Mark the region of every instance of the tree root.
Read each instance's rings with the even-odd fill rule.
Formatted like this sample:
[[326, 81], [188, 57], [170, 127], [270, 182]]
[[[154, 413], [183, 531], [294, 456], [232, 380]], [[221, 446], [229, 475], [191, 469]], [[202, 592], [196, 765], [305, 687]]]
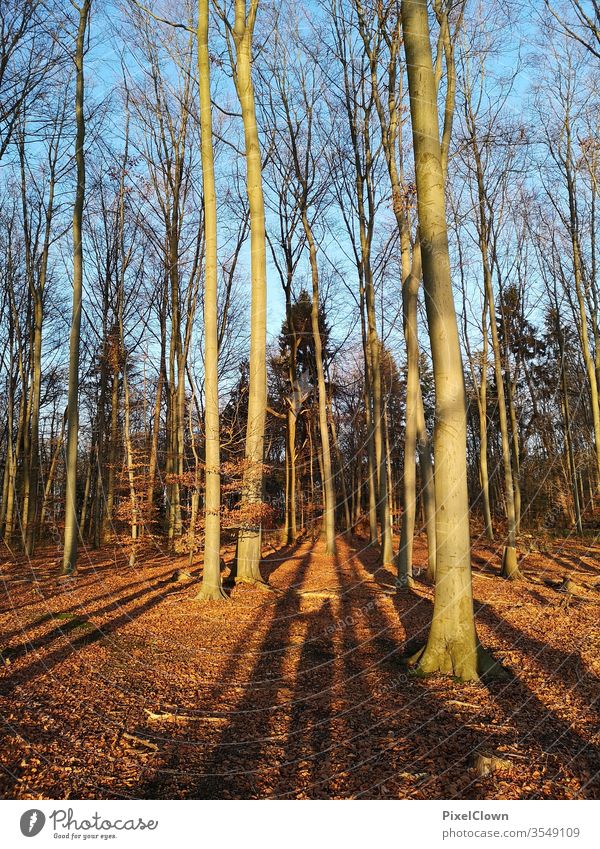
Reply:
[[505, 546], [503, 554], [501, 573], [501, 577], [513, 581], [517, 581], [524, 580], [524, 577], [520, 571], [518, 565], [517, 553], [515, 548], [510, 546]]
[[216, 586], [202, 586], [198, 593], [194, 598], [195, 601], [230, 601], [231, 599], [223, 589], [222, 587]]
[[[426, 651], [427, 643], [415, 644], [413, 643], [402, 658], [402, 663], [414, 677], [428, 677], [435, 674], [444, 674], [453, 676], [458, 680], [474, 680], [474, 678], [461, 675], [454, 668], [454, 663], [450, 655], [440, 659], [435, 668], [429, 669], [423, 669], [421, 663]], [[511, 680], [512, 676], [493, 655], [478, 643], [477, 648], [477, 678], [484, 683], [494, 680]]]
[[395, 586], [397, 590], [402, 592], [409, 591], [414, 587], [415, 583], [413, 577], [408, 575], [403, 575], [397, 577], [395, 581]]
[[256, 578], [245, 576], [236, 576], [234, 580], [235, 586], [242, 584], [249, 585], [266, 592], [279, 593], [280, 591], [271, 586], [268, 582], [264, 581], [262, 577]]

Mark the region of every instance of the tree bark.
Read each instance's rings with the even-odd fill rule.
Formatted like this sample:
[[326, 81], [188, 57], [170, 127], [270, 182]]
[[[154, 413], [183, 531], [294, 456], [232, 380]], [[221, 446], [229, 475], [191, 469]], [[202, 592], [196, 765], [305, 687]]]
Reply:
[[436, 424], [434, 436], [437, 558], [433, 617], [427, 643], [417, 662], [420, 673], [447, 672], [463, 680], [477, 679], [477, 647], [471, 583], [469, 511], [466, 459], [466, 406], [461, 354], [451, 281], [443, 177], [435, 83], [433, 73], [426, 0], [402, 0], [401, 9], [405, 52], [409, 85], [418, 210], [428, 328], [432, 353], [436, 399]]
[[75, 101], [76, 129], [75, 153], [76, 157], [77, 183], [73, 219], [73, 302], [70, 338], [66, 470], [65, 523], [62, 574], [71, 575], [76, 572], [78, 541], [77, 514], [77, 466], [79, 421], [78, 398], [81, 309], [83, 282], [82, 220], [85, 191], [85, 159], [84, 152], [85, 130], [84, 101], [84, 47], [91, 0], [85, 0], [79, 10], [79, 21], [75, 55], [76, 77], [76, 97]]
[[209, 0], [198, 0], [198, 19], [197, 42], [201, 129], [201, 146], [205, 240], [204, 311], [205, 365], [205, 529], [202, 585], [197, 600], [226, 598], [221, 585], [220, 560], [220, 446], [218, 364], [218, 306], [217, 221], [210, 79], [210, 61], [208, 39], [209, 13]]
[[[259, 506], [262, 501], [264, 444], [266, 409], [266, 247], [264, 201], [262, 183], [262, 169], [252, 77], [252, 38], [259, 0], [251, 0], [247, 17], [245, 0], [235, 0], [235, 18], [233, 30], [236, 58], [234, 78], [243, 120], [247, 172], [247, 190], [250, 212], [251, 258], [251, 278], [252, 282], [248, 414], [245, 451], [246, 468], [244, 472], [242, 498], [243, 504]], [[252, 523], [239, 530], [236, 555], [236, 577], [237, 581], [258, 582], [262, 581], [259, 567], [262, 535], [260, 522]]]

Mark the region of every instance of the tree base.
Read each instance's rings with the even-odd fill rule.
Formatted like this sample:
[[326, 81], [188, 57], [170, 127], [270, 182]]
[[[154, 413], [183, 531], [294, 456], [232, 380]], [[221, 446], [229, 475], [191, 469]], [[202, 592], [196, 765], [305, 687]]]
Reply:
[[409, 591], [413, 588], [415, 583], [413, 577], [410, 575], [405, 574], [397, 576], [395, 580], [395, 586], [397, 590], [402, 592]]
[[231, 600], [222, 587], [210, 586], [205, 587], [203, 585], [200, 590], [194, 598], [194, 601], [229, 601]]
[[519, 569], [516, 548], [512, 546], [505, 546], [503, 554], [501, 573], [501, 577], [513, 581], [524, 580], [523, 576]]
[[393, 565], [394, 561], [394, 557], [393, 548], [390, 541], [384, 539], [382, 542], [380, 559], [382, 567]]
[[263, 581], [260, 571], [260, 565], [262, 542], [262, 534], [260, 528], [256, 529], [243, 529], [239, 531], [236, 548], [236, 555], [232, 572], [235, 583], [241, 582], [252, 583]]
[[485, 683], [493, 680], [510, 681], [512, 676], [493, 655], [478, 643], [476, 650], [476, 661], [474, 665], [470, 659], [464, 664], [457, 662], [448, 649], [437, 651], [429, 649], [427, 644], [423, 644], [416, 650], [410, 649], [403, 659], [403, 663], [415, 677], [427, 677], [437, 674], [449, 675], [460, 681], [481, 681]]
[[275, 592], [276, 590], [267, 582], [262, 579], [262, 577], [255, 577], [243, 575], [234, 577], [234, 585], [249, 585], [268, 592]]

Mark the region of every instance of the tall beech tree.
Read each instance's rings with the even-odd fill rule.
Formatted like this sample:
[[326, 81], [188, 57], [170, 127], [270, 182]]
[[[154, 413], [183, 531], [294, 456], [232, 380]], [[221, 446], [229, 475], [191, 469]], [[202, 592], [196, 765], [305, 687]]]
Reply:
[[[335, 515], [335, 499], [327, 392], [323, 359], [323, 344], [319, 319], [320, 309], [320, 279], [318, 249], [314, 221], [323, 203], [324, 187], [320, 177], [320, 157], [317, 151], [321, 142], [319, 135], [319, 103], [323, 95], [323, 84], [316, 68], [311, 71], [291, 65], [289, 56], [284, 52], [281, 72], [275, 66], [272, 71], [281, 105], [277, 110], [283, 113], [283, 126], [275, 136], [275, 145], [282, 145], [292, 163], [292, 172], [288, 190], [295, 195], [299, 220], [302, 226], [305, 243], [308, 249], [312, 289], [311, 314], [311, 328], [314, 346], [319, 429], [323, 476], [322, 482], [324, 499], [322, 528], [327, 554], [334, 555], [336, 550]], [[294, 347], [294, 329], [290, 327]]]
[[79, 381], [80, 337], [83, 287], [83, 251], [82, 228], [85, 187], [85, 160], [84, 67], [85, 41], [92, 0], [85, 0], [81, 6], [72, 5], [78, 12], [79, 18], [74, 59], [76, 71], [76, 86], [75, 105], [76, 127], [75, 152], [76, 164], [76, 189], [73, 216], [73, 291], [69, 354], [69, 370], [66, 459], [65, 521], [62, 573], [70, 576], [76, 571], [79, 532], [77, 510], [77, 465], [79, 430]]
[[201, 143], [205, 244], [204, 306], [205, 424], [205, 522], [204, 555], [202, 586], [197, 596], [198, 600], [225, 598], [221, 585], [220, 564], [220, 451], [218, 365], [218, 277], [217, 254], [217, 211], [215, 183], [209, 46], [208, 41], [209, 19], [209, 0], [199, 0], [197, 38], [199, 89], [200, 99]]
[[464, 681], [478, 678], [477, 648], [471, 580], [470, 539], [466, 455], [466, 407], [462, 360], [451, 281], [445, 205], [442, 152], [440, 144], [436, 86], [434, 77], [426, 0], [402, 0], [401, 13], [409, 89], [419, 227], [427, 317], [434, 372], [436, 425], [434, 435], [436, 515], [436, 576], [433, 617], [426, 645], [415, 661], [421, 673], [439, 672], [452, 674]]
[[[253, 35], [260, 0], [251, 0], [249, 5], [243, 0], [235, 0], [233, 24], [221, 8], [220, 14], [225, 26], [235, 87], [241, 109], [245, 146], [247, 189], [250, 217], [251, 263], [251, 313], [248, 406], [245, 449], [245, 464], [242, 493], [243, 504], [250, 512], [260, 513], [263, 491], [263, 470], [267, 392], [266, 371], [266, 250], [265, 213], [262, 180], [262, 166], [252, 74]], [[236, 580], [243, 582], [262, 582], [260, 567], [262, 529], [259, 516], [249, 516], [239, 531], [236, 555]]]
[[491, 337], [501, 443], [507, 526], [507, 538], [502, 560], [502, 575], [512, 581], [520, 578], [517, 559], [517, 531], [518, 523], [515, 499], [515, 487], [511, 457], [508, 408], [505, 392], [505, 384], [502, 353], [497, 319], [493, 281], [492, 230], [489, 200], [486, 188], [483, 158], [477, 130], [476, 118], [473, 105], [473, 93], [470, 89], [465, 92], [465, 113], [467, 133], [467, 139], [473, 163], [475, 187], [475, 200], [477, 212], [477, 230], [484, 285], [484, 296], [487, 307]]

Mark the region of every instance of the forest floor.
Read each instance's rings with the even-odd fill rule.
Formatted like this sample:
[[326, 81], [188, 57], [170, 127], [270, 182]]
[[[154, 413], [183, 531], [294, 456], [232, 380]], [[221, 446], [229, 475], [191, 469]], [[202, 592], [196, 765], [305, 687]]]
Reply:
[[[238, 584], [227, 603], [194, 601], [200, 569], [196, 564], [187, 583], [173, 583], [173, 569], [187, 564], [156, 552], [132, 569], [110, 551], [81, 552], [79, 577], [58, 580], [56, 554], [0, 561], [1, 584], [0, 613], [0, 796], [4, 798], [401, 798], [424, 799], [600, 798], [600, 544], [587, 541], [553, 539], [548, 553], [530, 552], [520, 562], [528, 581], [512, 585], [498, 577], [499, 547], [478, 542], [473, 549], [474, 591], [479, 637], [509, 673], [508, 679], [468, 685], [437, 676], [423, 680], [406, 674], [400, 660], [408, 639], [424, 639], [431, 616], [433, 590], [418, 579], [410, 592], [394, 592], [392, 571], [377, 568], [377, 554], [357, 538], [340, 538], [337, 557], [325, 557], [321, 543], [306, 539], [295, 546], [268, 550], [261, 569], [274, 591]], [[473, 767], [477, 752], [495, 753], [503, 759], [497, 772], [481, 777]], [[568, 573], [574, 583], [570, 596], [552, 586]], [[415, 563], [425, 565], [425, 539], [415, 538]]]

